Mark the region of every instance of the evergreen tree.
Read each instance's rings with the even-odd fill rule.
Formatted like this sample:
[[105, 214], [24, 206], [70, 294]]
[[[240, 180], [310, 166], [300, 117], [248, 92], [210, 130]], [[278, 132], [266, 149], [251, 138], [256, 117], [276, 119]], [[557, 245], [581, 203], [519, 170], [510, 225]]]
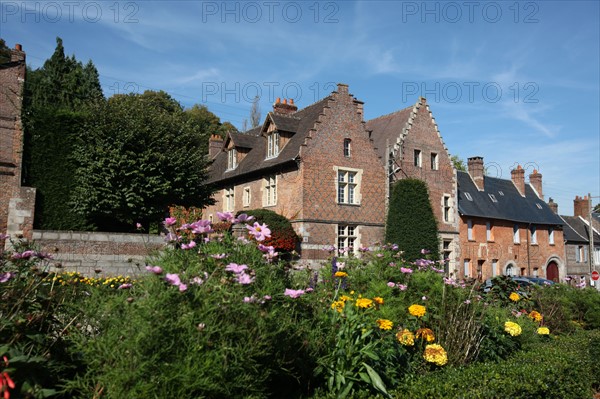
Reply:
[[404, 258], [411, 261], [424, 257], [420, 250], [424, 249], [431, 251], [432, 258], [436, 260], [439, 258], [439, 241], [436, 220], [433, 213], [426, 184], [422, 181], [417, 179], [404, 179], [395, 183], [392, 189], [392, 194], [390, 199], [386, 227], [386, 242], [398, 244], [400, 249], [404, 251]]

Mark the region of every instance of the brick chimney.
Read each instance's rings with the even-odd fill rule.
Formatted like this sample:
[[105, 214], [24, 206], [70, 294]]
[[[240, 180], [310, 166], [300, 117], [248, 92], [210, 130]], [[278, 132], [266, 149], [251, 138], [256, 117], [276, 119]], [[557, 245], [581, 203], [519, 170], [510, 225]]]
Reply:
[[514, 184], [519, 192], [522, 196], [525, 196], [525, 186], [524, 169], [520, 166], [522, 165], [517, 165], [517, 168], [511, 171], [511, 178]]
[[217, 155], [222, 149], [224, 141], [222, 137], [220, 135], [216, 134], [212, 134], [210, 138], [209, 139], [209, 147], [208, 145], [209, 153], [209, 158], [214, 159]]
[[558, 214], [558, 204], [554, 202], [552, 198], [549, 198], [548, 205], [552, 211], [556, 214]]
[[534, 169], [533, 171], [534, 172], [529, 175], [529, 182], [532, 187], [533, 185], [533, 187], [538, 194], [541, 200], [542, 198], [543, 200], [542, 183], [542, 174], [538, 172], [538, 171]]
[[574, 200], [574, 215], [575, 217], [580, 216], [587, 220], [589, 219], [589, 214], [591, 202], [590, 199], [589, 200], [587, 196], [582, 197], [576, 196]]
[[289, 104], [287, 99], [283, 99], [283, 103], [280, 98], [277, 98], [275, 103], [273, 105], [273, 111], [278, 114], [291, 114], [295, 113], [298, 109], [298, 107], [294, 104], [294, 100], [292, 99], [289, 100]]
[[473, 180], [480, 191], [484, 191], [484, 166], [483, 157], [477, 156], [468, 158], [468, 172]]

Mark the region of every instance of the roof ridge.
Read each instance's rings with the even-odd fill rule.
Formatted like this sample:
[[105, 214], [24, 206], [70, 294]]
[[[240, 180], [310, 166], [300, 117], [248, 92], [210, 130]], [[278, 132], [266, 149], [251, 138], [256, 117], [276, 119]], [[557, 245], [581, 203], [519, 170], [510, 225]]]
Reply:
[[387, 114], [382, 115], [368, 120], [366, 123], [379, 119], [397, 114], [403, 111], [414, 108], [414, 104], [410, 106], [406, 107], [392, 112]]

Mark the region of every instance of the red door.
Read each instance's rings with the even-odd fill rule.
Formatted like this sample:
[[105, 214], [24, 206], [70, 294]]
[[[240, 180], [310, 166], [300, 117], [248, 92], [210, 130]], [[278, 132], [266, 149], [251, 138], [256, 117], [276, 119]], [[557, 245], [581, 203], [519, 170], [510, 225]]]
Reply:
[[556, 281], [554, 282], [559, 282], [559, 273], [557, 264], [555, 261], [551, 261], [547, 266], [546, 271], [546, 278], [549, 280]]

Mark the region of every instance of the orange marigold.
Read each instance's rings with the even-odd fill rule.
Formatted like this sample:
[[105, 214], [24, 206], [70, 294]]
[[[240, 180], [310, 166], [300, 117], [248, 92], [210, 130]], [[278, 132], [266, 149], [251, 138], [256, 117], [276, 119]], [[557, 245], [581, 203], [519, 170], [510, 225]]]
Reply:
[[427, 328], [421, 328], [416, 331], [416, 336], [417, 338], [421, 338], [427, 341], [428, 342], [432, 342], [435, 340], [435, 336], [433, 331], [431, 329]]

